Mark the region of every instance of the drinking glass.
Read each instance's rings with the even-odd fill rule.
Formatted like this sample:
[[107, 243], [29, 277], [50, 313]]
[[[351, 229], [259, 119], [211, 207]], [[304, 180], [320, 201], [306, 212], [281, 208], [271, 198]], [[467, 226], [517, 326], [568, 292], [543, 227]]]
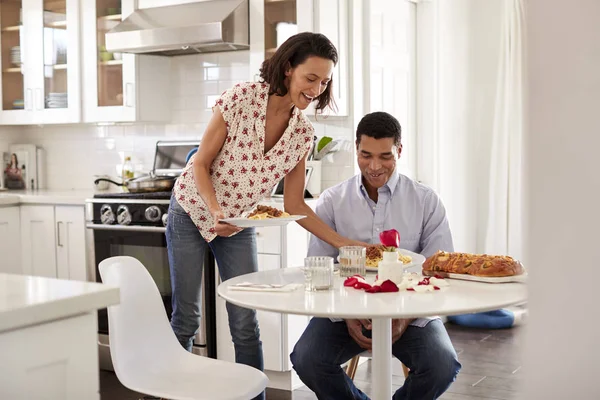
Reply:
[[316, 256], [314, 257], [309, 257], [305, 258], [304, 265], [305, 287], [305, 291], [313, 291], [328, 290], [333, 287], [333, 258], [326, 256]]
[[357, 274], [364, 276], [366, 273], [366, 248], [361, 246], [346, 246], [339, 248], [339, 269], [341, 277], [349, 277]]

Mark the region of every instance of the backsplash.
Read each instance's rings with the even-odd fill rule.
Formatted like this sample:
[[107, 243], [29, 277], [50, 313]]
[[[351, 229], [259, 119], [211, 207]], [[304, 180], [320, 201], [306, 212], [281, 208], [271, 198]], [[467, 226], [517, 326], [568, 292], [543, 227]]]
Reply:
[[[94, 175], [118, 176], [118, 170], [125, 156], [131, 156], [137, 174], [147, 173], [152, 167], [155, 143], [159, 140], [200, 140], [212, 113], [211, 108], [215, 100], [222, 92], [238, 82], [246, 81], [250, 77], [247, 51], [231, 52], [179, 57], [172, 58], [172, 81], [174, 85], [172, 107], [172, 124], [138, 124], [100, 125], [90, 124], [7, 127], [0, 128], [0, 151], [6, 151], [10, 143], [32, 143], [44, 148], [46, 159], [46, 185], [50, 190], [93, 189]], [[333, 120], [320, 118], [314, 125], [317, 136], [327, 135], [341, 140], [338, 152], [329, 155], [322, 161], [322, 187], [326, 188], [354, 175], [353, 131], [351, 118]]]

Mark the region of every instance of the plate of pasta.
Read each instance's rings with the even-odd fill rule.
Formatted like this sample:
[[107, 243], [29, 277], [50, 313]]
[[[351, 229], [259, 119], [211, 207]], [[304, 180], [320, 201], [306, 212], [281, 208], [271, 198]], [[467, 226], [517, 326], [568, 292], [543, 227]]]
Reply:
[[295, 221], [305, 218], [303, 215], [292, 215], [276, 208], [262, 205], [258, 205], [252, 212], [243, 217], [222, 219], [221, 221], [243, 228], [250, 227], [278, 226], [282, 226]]
[[[376, 272], [379, 263], [383, 258], [383, 252], [386, 246], [380, 245], [368, 247], [367, 249], [366, 258], [366, 270]], [[403, 263], [405, 268], [421, 265], [425, 262], [425, 257], [417, 253], [412, 252], [408, 250], [399, 248], [398, 251], [398, 259]]]

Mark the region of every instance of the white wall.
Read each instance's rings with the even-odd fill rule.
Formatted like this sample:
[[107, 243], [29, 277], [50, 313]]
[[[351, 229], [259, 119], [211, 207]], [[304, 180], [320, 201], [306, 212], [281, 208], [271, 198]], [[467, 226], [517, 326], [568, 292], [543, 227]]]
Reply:
[[419, 146], [418, 163], [418, 179], [431, 186], [439, 193], [446, 207], [456, 249], [460, 251], [478, 252], [483, 245], [487, 207], [487, 178], [489, 171], [489, 155], [491, 143], [501, 31], [502, 0], [454, 0], [450, 2], [443, 1], [419, 3], [417, 16], [419, 29], [417, 36], [418, 44], [417, 64]]
[[[42, 146], [46, 152], [47, 186], [52, 189], [92, 189], [93, 175], [108, 174], [115, 177], [125, 155], [130, 155], [138, 173], [145, 173], [152, 168], [154, 147], [157, 140], [200, 140], [211, 114], [210, 108], [214, 103], [214, 98], [239, 81], [246, 81], [249, 76], [248, 51], [240, 51], [179, 57], [173, 58], [171, 75], [174, 86], [172, 106], [173, 118], [171, 124], [131, 124], [107, 126], [98, 126], [93, 124], [55, 125], [0, 128], [0, 152], [11, 143], [32, 143]], [[333, 120], [320, 118], [314, 125], [318, 136], [327, 135], [347, 141], [341, 145], [342, 151], [329, 156], [323, 161], [322, 176], [323, 186], [328, 187], [352, 175], [354, 160], [352, 148], [348, 141], [352, 139], [352, 119]]]
[[596, 0], [579, 0], [568, 2], [556, 0], [528, 0], [529, 121], [526, 157], [526, 180], [528, 199], [525, 213], [529, 218], [526, 249], [528, 262], [531, 266], [530, 292], [530, 316], [524, 348], [526, 377], [523, 399], [575, 399], [588, 400], [600, 398], [600, 352], [597, 339], [600, 335], [600, 323], [598, 319], [598, 260], [596, 256], [599, 240], [600, 213], [598, 209], [600, 194], [600, 159], [598, 155], [600, 144], [599, 94], [600, 90], [600, 2]]

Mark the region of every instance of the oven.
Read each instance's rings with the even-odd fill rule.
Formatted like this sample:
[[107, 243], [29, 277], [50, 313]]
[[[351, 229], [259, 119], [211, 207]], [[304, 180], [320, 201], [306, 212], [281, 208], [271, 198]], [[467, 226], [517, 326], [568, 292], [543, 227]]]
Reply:
[[[98, 266], [102, 260], [116, 256], [130, 256], [139, 260], [148, 270], [159, 290], [167, 315], [170, 321], [172, 309], [171, 301], [172, 295], [165, 233], [170, 192], [142, 194], [121, 193], [96, 197], [86, 202], [86, 225], [88, 233], [88, 253], [95, 270], [95, 281], [101, 282]], [[203, 294], [201, 326], [194, 340], [193, 353], [200, 355], [216, 358], [216, 325], [215, 306], [216, 308], [214, 258], [208, 253], [204, 268], [204, 277], [201, 290]], [[100, 365], [102, 369], [112, 370], [109, 349], [109, 331], [107, 310], [98, 310], [98, 336]]]

